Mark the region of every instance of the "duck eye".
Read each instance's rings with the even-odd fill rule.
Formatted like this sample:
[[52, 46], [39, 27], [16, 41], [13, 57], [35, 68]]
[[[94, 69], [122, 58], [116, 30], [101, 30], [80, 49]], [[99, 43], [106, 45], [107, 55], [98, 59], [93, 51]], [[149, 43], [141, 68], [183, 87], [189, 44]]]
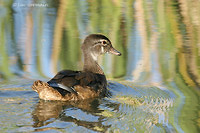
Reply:
[[102, 41], [102, 43], [105, 47], [107, 45], [106, 41]]

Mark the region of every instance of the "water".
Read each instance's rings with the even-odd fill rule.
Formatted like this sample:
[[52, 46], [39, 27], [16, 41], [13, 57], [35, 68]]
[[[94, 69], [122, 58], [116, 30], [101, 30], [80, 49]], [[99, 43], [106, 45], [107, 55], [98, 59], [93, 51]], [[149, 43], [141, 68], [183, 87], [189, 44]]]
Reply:
[[[114, 132], [184, 132], [195, 133], [200, 131], [199, 105], [200, 85], [200, 29], [200, 20], [199, 16], [200, 6], [198, 0], [196, 2], [184, 1], [166, 1], [162, 0], [156, 1], [135, 0], [123, 1], [118, 0], [112, 1], [84, 1], [80, 0], [70, 1], [61, 0], [57, 2], [49, 0], [38, 1], [6, 0], [0, 0], [0, 7], [0, 106], [0, 132]], [[82, 69], [83, 64], [82, 55], [80, 48], [84, 37], [91, 33], [102, 33], [110, 38], [114, 47], [122, 53], [122, 56], [118, 57], [111, 55], [105, 55], [99, 58], [99, 63], [103, 68], [108, 80], [108, 88], [112, 93], [112, 97], [100, 99], [91, 99], [81, 102], [42, 101], [38, 98], [38, 94], [31, 89], [32, 83], [36, 80], [48, 81], [57, 72], [63, 69], [69, 69], [78, 70]]]

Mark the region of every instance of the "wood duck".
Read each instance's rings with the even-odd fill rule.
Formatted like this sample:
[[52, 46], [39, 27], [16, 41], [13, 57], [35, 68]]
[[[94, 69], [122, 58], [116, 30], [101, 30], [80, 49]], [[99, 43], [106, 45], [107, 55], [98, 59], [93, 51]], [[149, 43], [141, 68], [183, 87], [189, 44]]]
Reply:
[[83, 43], [81, 48], [84, 56], [84, 67], [82, 71], [63, 70], [59, 72], [49, 81], [47, 83], [39, 80], [34, 82], [34, 83], [31, 88], [39, 94], [39, 98], [45, 100], [53, 100], [70, 101], [74, 101], [87, 99], [91, 98], [104, 97], [108, 95], [109, 93], [107, 89], [107, 82], [106, 78], [102, 69], [98, 64], [97, 62], [98, 56], [103, 54], [106, 53], [111, 53], [120, 56], [121, 54], [120, 52], [113, 48], [111, 42], [106, 36], [99, 34], [90, 34], [90, 35], [86, 37]]

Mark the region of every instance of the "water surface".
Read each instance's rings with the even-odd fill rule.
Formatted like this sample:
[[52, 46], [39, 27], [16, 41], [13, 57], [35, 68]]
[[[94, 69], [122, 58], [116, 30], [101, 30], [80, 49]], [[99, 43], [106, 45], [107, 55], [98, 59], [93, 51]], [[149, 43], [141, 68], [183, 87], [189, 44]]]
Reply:
[[[78, 0], [70, 1], [60, 0], [59, 2], [51, 0], [33, 1], [29, 0], [25, 1], [19, 0], [0, 0], [0, 7], [0, 102], [0, 122], [1, 132], [110, 132], [182, 132], [195, 133], [200, 131], [200, 113], [199, 109], [200, 81], [200, 19], [199, 15], [200, 7], [198, 0], [191, 2], [187, 0], [181, 1], [173, 1], [161, 0], [157, 1], [137, 0], [131, 0], [127, 1], [115, 0], [111, 1], [105, 0], [100, 1]], [[80, 102], [43, 101], [38, 98], [38, 94], [31, 89], [31, 86], [35, 80], [47, 81], [60, 70], [64, 69], [81, 70], [83, 65], [83, 60], [80, 47], [84, 37], [91, 33], [101, 33], [109, 37], [114, 47], [122, 53], [122, 56], [118, 57], [111, 55], [105, 55], [99, 58], [99, 63], [102, 67], [108, 79], [108, 88], [112, 93], [112, 97], [100, 99], [91, 99]]]

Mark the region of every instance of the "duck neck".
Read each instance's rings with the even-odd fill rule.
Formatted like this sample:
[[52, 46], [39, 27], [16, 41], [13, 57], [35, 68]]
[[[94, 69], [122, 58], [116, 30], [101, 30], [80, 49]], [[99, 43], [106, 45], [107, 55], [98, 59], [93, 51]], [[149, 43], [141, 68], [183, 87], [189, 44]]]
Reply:
[[83, 70], [89, 72], [96, 73], [104, 75], [104, 73], [102, 69], [97, 62], [97, 57], [91, 56], [93, 55], [84, 54], [84, 66]]

